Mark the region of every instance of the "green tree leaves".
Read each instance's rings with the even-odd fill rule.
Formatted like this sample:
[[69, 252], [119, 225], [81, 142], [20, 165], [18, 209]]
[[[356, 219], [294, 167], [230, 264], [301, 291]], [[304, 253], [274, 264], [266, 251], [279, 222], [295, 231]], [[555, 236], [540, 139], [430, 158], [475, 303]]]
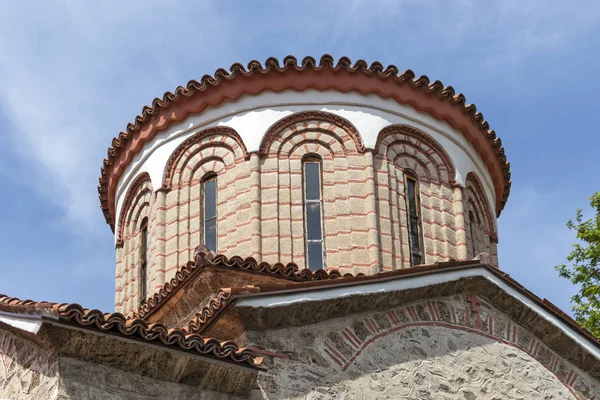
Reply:
[[566, 226], [571, 230], [576, 231], [579, 243], [574, 244], [571, 253], [566, 257], [571, 266], [563, 264], [555, 267], [561, 277], [568, 279], [572, 283], [580, 286], [579, 292], [570, 299], [573, 304], [574, 317], [577, 321], [600, 338], [600, 191], [592, 196], [590, 205], [595, 212], [595, 218], [584, 221], [581, 208], [576, 211], [575, 221], [569, 220]]

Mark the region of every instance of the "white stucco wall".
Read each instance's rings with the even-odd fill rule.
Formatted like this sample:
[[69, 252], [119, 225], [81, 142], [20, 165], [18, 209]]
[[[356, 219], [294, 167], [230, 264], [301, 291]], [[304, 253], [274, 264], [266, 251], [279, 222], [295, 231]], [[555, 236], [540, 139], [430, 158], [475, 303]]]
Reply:
[[217, 107], [210, 108], [198, 115], [193, 115], [161, 132], [138, 153], [127, 167], [118, 183], [116, 191], [116, 211], [115, 232], [118, 232], [118, 219], [125, 196], [133, 180], [142, 173], [147, 172], [150, 176], [153, 189], [157, 191], [161, 187], [166, 164], [170, 156], [177, 146], [196, 133], [211, 126], [227, 126], [236, 130], [244, 142], [249, 152], [257, 151], [264, 135], [275, 122], [291, 114], [304, 111], [323, 111], [338, 115], [350, 121], [357, 129], [366, 147], [370, 149], [374, 149], [379, 132], [388, 125], [399, 124], [410, 125], [428, 134], [442, 146], [451, 158], [456, 170], [456, 179], [462, 186], [468, 172], [475, 172], [481, 180], [489, 202], [491, 211], [495, 209], [495, 197], [492, 179], [485, 165], [475, 150], [461, 133], [445, 122], [436, 119], [427, 113], [419, 112], [409, 106], [399, 104], [393, 100], [381, 98], [375, 95], [364, 95], [357, 93], [344, 93], [333, 91], [306, 90], [302, 92], [288, 91], [278, 93], [268, 92], [257, 95], [247, 95], [236, 101], [227, 101]]

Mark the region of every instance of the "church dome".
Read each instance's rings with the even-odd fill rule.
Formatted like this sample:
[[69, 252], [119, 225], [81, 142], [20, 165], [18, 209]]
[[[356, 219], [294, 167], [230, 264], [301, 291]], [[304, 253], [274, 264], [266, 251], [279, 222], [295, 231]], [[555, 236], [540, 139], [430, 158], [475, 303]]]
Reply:
[[301, 268], [337, 270], [341, 273], [368, 274], [449, 260], [467, 260], [487, 252], [493, 265], [497, 266], [497, 218], [505, 205], [510, 189], [510, 170], [501, 143], [477, 109], [451, 88], [409, 71], [399, 74], [397, 67], [340, 58], [337, 63], [327, 54], [318, 61], [307, 57], [300, 64], [294, 57], [286, 57], [281, 64], [272, 57], [264, 63], [233, 64], [228, 72], [222, 69], [156, 99], [113, 141], [100, 176], [99, 194], [104, 215], [114, 232], [117, 251], [117, 310], [127, 312], [137, 307], [142, 300], [169, 281], [181, 266], [192, 260], [195, 247], [200, 244], [227, 256], [253, 257], [257, 262], [297, 264]]

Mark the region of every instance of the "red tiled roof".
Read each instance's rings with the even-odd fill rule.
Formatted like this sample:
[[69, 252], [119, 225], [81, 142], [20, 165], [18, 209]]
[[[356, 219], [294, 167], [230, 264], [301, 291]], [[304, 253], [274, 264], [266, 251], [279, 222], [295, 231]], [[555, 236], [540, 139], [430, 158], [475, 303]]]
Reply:
[[397, 277], [411, 276], [434, 273], [438, 271], [454, 267], [463, 268], [475, 267], [481, 265], [479, 261], [453, 261], [448, 262], [425, 265], [368, 275], [361, 274], [356, 276], [346, 275], [344, 279], [332, 279], [308, 280], [301, 282], [258, 284], [247, 285], [242, 287], [226, 288], [221, 289], [216, 295], [208, 300], [207, 304], [198, 311], [193, 319], [188, 322], [188, 332], [201, 333], [222, 314], [224, 310], [238, 298], [249, 296], [257, 296], [290, 291], [305, 291], [333, 286], [358, 284], [384, 280]]
[[[238, 298], [265, 295], [295, 291], [306, 291], [344, 285], [358, 285], [362, 284], [421, 275], [433, 274], [447, 270], [457, 270], [481, 267], [497, 276], [507, 284], [526, 297], [530, 299], [549, 312], [600, 346], [600, 339], [555, 305], [546, 299], [542, 299], [524, 287], [505, 272], [476, 260], [468, 261], [452, 261], [418, 266], [392, 271], [353, 277], [344, 280], [318, 281], [309, 281], [292, 284], [287, 283], [275, 284], [260, 284], [250, 285], [243, 288], [231, 288], [232, 295], [227, 304]], [[202, 332], [203, 328], [195, 331]]]
[[252, 257], [244, 258], [237, 256], [228, 259], [224, 254], [205, 256], [208, 254], [202, 250], [203, 246], [198, 246], [195, 251], [195, 262], [189, 262], [178, 271], [175, 276], [158, 291], [143, 302], [135, 314], [137, 317], [145, 319], [155, 312], [182, 287], [192, 279], [206, 266], [224, 268], [228, 268], [255, 273], [269, 275], [292, 281], [315, 281], [354, 277], [351, 273], [342, 275], [338, 270], [322, 270], [312, 271], [306, 268], [300, 270], [296, 264], [290, 263], [285, 265], [280, 263], [272, 264], [264, 262], [259, 263]]
[[192, 80], [184, 87], [178, 87], [174, 93], [166, 92], [161, 99], [155, 98], [150, 107], [144, 107], [141, 114], [114, 139], [102, 166], [98, 189], [101, 206], [108, 224], [114, 229], [115, 215], [115, 191], [117, 183], [125, 168], [137, 152], [160, 131], [166, 129], [170, 123], [183, 120], [192, 113], [198, 113], [225, 100], [234, 100], [246, 94], [257, 94], [268, 90], [272, 91], [317, 89], [322, 90], [332, 89], [344, 92], [355, 91], [365, 94], [376, 94], [411, 106], [420, 111], [424, 111], [460, 130], [480, 154], [492, 176], [497, 198], [496, 211], [499, 216], [507, 200], [511, 188], [510, 170], [501, 141], [475, 106], [467, 103], [464, 94], [457, 94], [451, 86], [446, 87], [438, 80], [431, 82], [427, 76], [416, 77], [413, 71], [408, 70], [401, 74], [395, 65], [384, 68], [380, 62], [373, 62], [370, 66], [362, 59], [353, 64], [349, 58], [341, 56], [336, 65], [332, 56], [323, 55], [318, 63], [313, 57], [306, 57], [299, 64], [293, 56], [285, 57], [281, 65], [275, 57], [268, 58], [263, 66], [259, 61], [251, 61], [246, 68], [238, 63], [232, 65], [229, 72], [218, 68], [213, 77], [206, 75], [199, 81]]
[[85, 309], [78, 304], [42, 302], [37, 302], [30, 300], [22, 300], [0, 294], [0, 310], [18, 313], [39, 313], [44, 317], [47, 313], [63, 322], [102, 332], [110, 332], [115, 334], [169, 347], [176, 347], [185, 351], [198, 354], [212, 358], [221, 359], [256, 367], [261, 363], [262, 359], [256, 356], [254, 352], [247, 348], [241, 348], [235, 343], [231, 341], [220, 341], [214, 338], [206, 338], [196, 334], [188, 334], [186, 329], [169, 329], [161, 324], [149, 324], [141, 319], [130, 319], [119, 313], [103, 313], [98, 310]]

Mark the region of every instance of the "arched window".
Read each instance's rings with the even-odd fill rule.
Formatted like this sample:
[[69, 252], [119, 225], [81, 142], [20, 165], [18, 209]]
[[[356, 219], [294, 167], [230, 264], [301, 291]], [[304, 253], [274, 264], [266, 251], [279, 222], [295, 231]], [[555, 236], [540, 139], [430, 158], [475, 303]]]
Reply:
[[405, 192], [407, 215], [409, 235], [410, 258], [411, 266], [422, 264], [423, 258], [423, 248], [421, 236], [421, 213], [419, 199], [419, 184], [416, 176], [412, 171], [407, 171], [405, 174]]
[[304, 207], [305, 243], [307, 265], [309, 269], [316, 270], [324, 268], [324, 254], [323, 241], [322, 218], [322, 201], [321, 178], [321, 160], [316, 157], [308, 157], [303, 160], [303, 177], [304, 189], [303, 193], [304, 197], [303, 202]]
[[140, 285], [140, 302], [145, 301], [147, 294], [147, 272], [148, 250], [148, 218], [144, 217], [141, 223], [140, 228], [140, 275], [139, 279]]
[[217, 200], [217, 195], [216, 191], [217, 185], [217, 179], [216, 175], [210, 175], [204, 179], [202, 184], [203, 212], [202, 231], [203, 229], [203, 244], [210, 250], [216, 252], [217, 250], [217, 208], [216, 204]]

